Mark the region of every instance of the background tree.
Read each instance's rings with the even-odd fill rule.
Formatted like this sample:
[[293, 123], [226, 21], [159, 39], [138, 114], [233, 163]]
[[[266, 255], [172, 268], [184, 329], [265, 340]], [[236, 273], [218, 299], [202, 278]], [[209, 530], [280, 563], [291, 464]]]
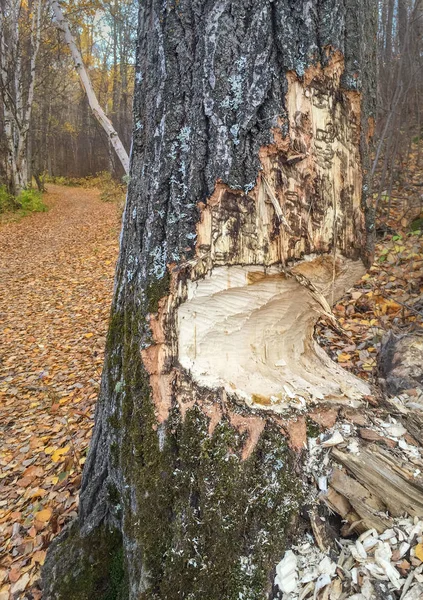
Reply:
[[[27, 152], [25, 162], [37, 174], [45, 173], [49, 176], [84, 177], [110, 169], [117, 178], [123, 175], [124, 171], [119, 162], [113, 158], [113, 151], [102, 129], [92, 115], [85, 93], [81, 88], [68, 47], [54, 24], [52, 11], [48, 11], [48, 3], [43, 3], [39, 48], [37, 57], [30, 127], [27, 132]], [[81, 0], [70, 5], [63, 4], [75, 39], [100, 104], [113, 122], [127, 152], [129, 152], [132, 115], [131, 110], [133, 90], [135, 39], [137, 12], [137, 0], [123, 0], [116, 5], [98, 0]], [[0, 117], [0, 143], [4, 150], [0, 155], [0, 179], [6, 183], [10, 178], [5, 120]], [[15, 75], [12, 53], [6, 52], [3, 56], [7, 59], [12, 79], [5, 80], [4, 93], [11, 87], [11, 93], [14, 98], [14, 84], [12, 80]], [[24, 23], [30, 13], [17, 8], [21, 34], [27, 36], [29, 29]], [[28, 77], [29, 62], [25, 60], [22, 67], [24, 78]], [[0, 104], [0, 116], [7, 108], [2, 97]], [[22, 51], [28, 52], [29, 46], [24, 44]], [[4, 35], [8, 35], [7, 29], [3, 29]], [[8, 6], [11, 1], [7, 0], [4, 6]]]
[[137, 52], [132, 169], [96, 424], [82, 484], [79, 521], [52, 546], [44, 571], [46, 596], [53, 598], [99, 598], [103, 595], [126, 598], [257, 599], [272, 595], [272, 573], [299, 518], [302, 503], [301, 444], [288, 434], [296, 425], [306, 428], [300, 413], [320, 401], [349, 405], [368, 393], [367, 386], [332, 363], [312, 340], [313, 325], [321, 313], [330, 317], [330, 303], [360, 276], [371, 258], [371, 216], [366, 211], [365, 181], [369, 119], [373, 116], [375, 5], [365, 0], [290, 3], [286, 0], [238, 2], [142, 2]]
[[13, 194], [18, 194], [22, 189], [26, 188], [31, 177], [28, 156], [29, 151], [28, 136], [31, 124], [36, 73], [37, 59], [40, 43], [43, 4], [40, 0], [24, 3], [19, 0], [4, 0], [0, 5], [0, 92], [2, 100], [5, 144], [7, 149], [7, 157], [5, 163], [6, 175], [9, 188]]
[[[51, 0], [50, 3], [54, 13], [55, 21], [59, 29], [63, 34], [67, 45], [69, 48], [83, 88], [86, 94], [89, 105], [95, 117], [103, 129], [107, 136], [109, 146], [113, 148], [126, 174], [128, 173], [129, 167], [129, 157], [112, 123], [99, 103], [80, 52], [76, 44], [67, 20], [62, 11], [59, 2], [55, 0]], [[115, 71], [117, 67], [115, 60], [113, 77], [115, 80]]]
[[378, 95], [376, 129], [376, 149], [372, 167], [372, 173], [377, 194], [376, 203], [379, 210], [385, 217], [389, 216], [392, 196], [408, 195], [408, 203], [413, 200], [421, 203], [419, 187], [412, 185], [421, 183], [421, 160], [422, 110], [423, 28], [423, 0], [380, 0], [379, 5], [378, 50]]

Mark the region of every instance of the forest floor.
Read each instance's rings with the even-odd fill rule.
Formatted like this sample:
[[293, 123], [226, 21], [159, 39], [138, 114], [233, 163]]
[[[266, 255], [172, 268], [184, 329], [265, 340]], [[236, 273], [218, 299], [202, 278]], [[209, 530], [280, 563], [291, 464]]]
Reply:
[[49, 542], [65, 523], [76, 515], [81, 472], [93, 424], [93, 411], [98, 391], [113, 284], [114, 269], [117, 256], [120, 216], [116, 204], [101, 202], [97, 190], [49, 185], [44, 199], [50, 210], [46, 213], [33, 214], [21, 220], [4, 224], [0, 228], [0, 531], [0, 599], [41, 597], [36, 585]]
[[[37, 599], [42, 597], [37, 584], [48, 545], [65, 523], [76, 516], [81, 473], [93, 424], [93, 411], [98, 391], [118, 247], [119, 211], [116, 204], [101, 202], [97, 190], [50, 185], [45, 199], [50, 212], [30, 215], [21, 221], [0, 225], [0, 440], [0, 600]], [[322, 321], [317, 328], [317, 337], [332, 357], [348, 369], [374, 382], [377, 378], [377, 354], [384, 332], [389, 331], [403, 332], [422, 327], [423, 255], [421, 224], [411, 229], [410, 224], [421, 212], [421, 205], [412, 206], [394, 201], [390, 207], [390, 217], [377, 244], [375, 262], [369, 271], [333, 310], [343, 331], [336, 332]]]

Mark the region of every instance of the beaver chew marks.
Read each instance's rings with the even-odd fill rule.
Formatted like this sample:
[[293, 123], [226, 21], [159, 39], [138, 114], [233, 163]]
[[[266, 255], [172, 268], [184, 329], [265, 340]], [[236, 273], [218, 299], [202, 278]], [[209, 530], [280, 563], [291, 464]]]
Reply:
[[[369, 393], [368, 386], [332, 361], [313, 339], [314, 325], [323, 311], [322, 303], [316, 300], [316, 291], [327, 299], [331, 298], [334, 275], [332, 258], [320, 257], [313, 260], [302, 262], [286, 274], [283, 267], [239, 266], [217, 267], [204, 279], [189, 283], [188, 298], [178, 309], [179, 332], [179, 360], [182, 366], [189, 371], [196, 382], [209, 388], [224, 388], [226, 392], [239, 396], [250, 406], [255, 405], [278, 412], [297, 402], [301, 403], [305, 400], [353, 400]], [[363, 272], [361, 263], [346, 260], [337, 265], [334, 286], [335, 298], [344, 292]], [[300, 283], [299, 279], [310, 282], [310, 287]]]

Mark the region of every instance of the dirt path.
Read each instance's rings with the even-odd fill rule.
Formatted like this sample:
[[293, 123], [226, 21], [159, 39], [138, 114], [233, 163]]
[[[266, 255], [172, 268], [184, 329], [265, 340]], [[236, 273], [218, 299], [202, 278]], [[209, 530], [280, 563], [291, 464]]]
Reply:
[[48, 542], [76, 512], [81, 470], [93, 422], [93, 411], [102, 364], [107, 321], [112, 293], [114, 266], [117, 257], [119, 217], [116, 205], [101, 202], [96, 190], [49, 185], [45, 201], [50, 207], [49, 212], [31, 215], [18, 222], [0, 225], [0, 575], [0, 600], [41, 597], [36, 585]]

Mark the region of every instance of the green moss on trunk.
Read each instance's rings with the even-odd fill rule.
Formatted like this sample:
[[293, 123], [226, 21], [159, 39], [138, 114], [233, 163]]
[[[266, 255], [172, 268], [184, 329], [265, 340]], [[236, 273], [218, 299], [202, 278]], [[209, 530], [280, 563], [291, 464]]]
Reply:
[[143, 600], [209, 599], [216, 600], [262, 599], [271, 586], [271, 572], [283, 553], [290, 524], [301, 503], [301, 486], [294, 469], [289, 451], [278, 426], [270, 419], [252, 455], [243, 462], [241, 458], [245, 438], [224, 418], [210, 438], [208, 431], [208, 419], [197, 405], [189, 410], [183, 423], [176, 405], [165, 427], [157, 425], [146, 372], [141, 362], [139, 348], [133, 339], [124, 344], [122, 421], [125, 432], [120, 446], [119, 462], [127, 480], [135, 487], [136, 509], [130, 505], [130, 494], [125, 501], [125, 533], [140, 549], [144, 568], [148, 573], [149, 587], [141, 596]]
[[112, 531], [103, 526], [99, 527], [90, 535], [84, 538], [79, 537], [78, 523], [76, 521], [73, 526], [62, 535], [53, 545], [43, 571], [43, 579], [48, 578], [49, 586], [43, 590], [45, 597], [51, 600], [125, 600], [129, 597], [127, 578], [125, 574], [124, 557], [121, 534], [117, 530]]
[[[113, 418], [108, 417], [112, 476], [107, 495], [110, 513], [121, 525], [121, 532], [109, 534], [103, 525], [86, 539], [78, 538], [77, 529], [60, 546], [64, 556], [74, 554], [69, 571], [58, 588], [57, 599], [142, 600], [222, 600], [262, 600], [270, 590], [273, 570], [283, 553], [293, 518], [298, 513], [301, 502], [301, 484], [293, 465], [291, 454], [277, 424], [269, 417], [256, 448], [247, 460], [240, 459], [246, 439], [224, 416], [210, 437], [208, 430], [209, 420], [198, 405], [188, 410], [183, 422], [176, 402], [166, 425], [157, 425], [148, 377], [141, 360], [139, 334], [142, 325], [134, 310], [112, 316], [109, 334], [106, 370], [114, 408]], [[233, 412], [240, 409], [227, 400], [227, 408]], [[145, 582], [136, 588], [142, 577]], [[129, 570], [125, 576], [125, 562]]]

